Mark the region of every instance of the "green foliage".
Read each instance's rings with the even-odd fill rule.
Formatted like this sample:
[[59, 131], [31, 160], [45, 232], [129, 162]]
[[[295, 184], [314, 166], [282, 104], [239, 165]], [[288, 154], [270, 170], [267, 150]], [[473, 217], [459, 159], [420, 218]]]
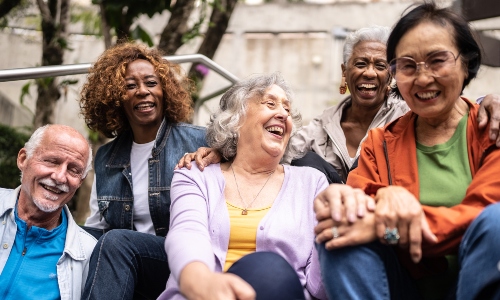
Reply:
[[52, 77], [42, 77], [44, 78], [39, 78], [35, 79], [36, 85], [43, 88], [46, 89], [49, 87], [54, 80], [56, 78]]
[[89, 129], [87, 130], [88, 134], [88, 138], [89, 140], [92, 144], [96, 144], [99, 140], [99, 133], [96, 131], [94, 131]]
[[98, 13], [94, 10], [78, 5], [72, 5], [70, 16], [70, 23], [81, 23], [83, 27], [83, 34], [101, 36], [101, 20]]
[[160, 13], [164, 10], [170, 10], [171, 0], [92, 0], [92, 4], [104, 4], [107, 20], [110, 26], [115, 29], [121, 28], [122, 24], [132, 24], [135, 19], [142, 14], [145, 14], [151, 17], [156, 13]]
[[147, 43], [149, 47], [151, 47], [155, 44], [154, 43], [152, 39], [148, 33], [139, 25], [137, 25], [131, 32], [131, 38], [134, 40], [141, 40], [146, 43]]
[[21, 90], [21, 93], [19, 101], [22, 107], [27, 110], [27, 111], [33, 115], [34, 115], [33, 111], [27, 106], [25, 104], [25, 100], [26, 96], [30, 97], [31, 99], [30, 89], [31, 85], [33, 82], [34, 81], [29, 81], [24, 85], [23, 86]]
[[4, 18], [0, 18], [0, 29], [2, 29], [8, 26], [8, 22], [7, 18], [3, 17]]
[[17, 166], [17, 156], [20, 149], [24, 146], [25, 142], [29, 139], [29, 135], [13, 128], [5, 125], [0, 124], [0, 187], [9, 188], [16, 188], [20, 183], [20, 172]]
[[71, 51], [75, 50], [74, 49], [69, 47], [69, 43], [68, 42], [65, 38], [59, 37], [55, 40], [55, 42], [61, 49], [65, 49]]
[[62, 83], [59, 83], [59, 86], [62, 87], [66, 87], [70, 85], [74, 85], [78, 83], [79, 80], [77, 79], [66, 79], [60, 82]]
[[[201, 0], [201, 3], [200, 16], [198, 20], [189, 31], [185, 33], [182, 37], [182, 42], [183, 44], [203, 34], [200, 31], [201, 27], [203, 24], [206, 18], [207, 10], [207, 0]], [[218, 1], [220, 0], [215, 0]]]

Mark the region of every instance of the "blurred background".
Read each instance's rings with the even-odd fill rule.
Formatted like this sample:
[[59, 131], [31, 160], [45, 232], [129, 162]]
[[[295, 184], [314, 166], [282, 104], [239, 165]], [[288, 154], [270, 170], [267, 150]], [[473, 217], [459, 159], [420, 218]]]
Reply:
[[[338, 91], [341, 77], [342, 49], [346, 34], [359, 28], [374, 25], [392, 26], [408, 6], [421, 1], [399, 0], [216, 0], [0, 0], [0, 70], [54, 65], [92, 63], [104, 50], [123, 38], [132, 39], [163, 50], [166, 55], [203, 54], [238, 78], [244, 78], [253, 74], [280, 71], [293, 88], [296, 98], [294, 105], [302, 114], [304, 125], [326, 108], [335, 104], [343, 98]], [[17, 153], [33, 130], [47, 123], [58, 123], [72, 126], [90, 139], [96, 149], [108, 140], [88, 130], [79, 113], [79, 91], [86, 78], [86, 74], [47, 78], [0, 82], [0, 187], [16, 187], [19, 183], [19, 172], [15, 164]], [[500, 94], [500, 0], [435, 0], [442, 6], [451, 6], [470, 21], [484, 50], [485, 59], [477, 78], [466, 88], [464, 95], [472, 99], [488, 93]], [[230, 85], [229, 81], [205, 66], [186, 63], [182, 67], [196, 83], [197, 91], [193, 96], [197, 107], [192, 122], [205, 127], [211, 113], [216, 109], [220, 97], [219, 92]], [[76, 221], [83, 224], [88, 214], [88, 200], [94, 174], [90, 174], [70, 205]]]

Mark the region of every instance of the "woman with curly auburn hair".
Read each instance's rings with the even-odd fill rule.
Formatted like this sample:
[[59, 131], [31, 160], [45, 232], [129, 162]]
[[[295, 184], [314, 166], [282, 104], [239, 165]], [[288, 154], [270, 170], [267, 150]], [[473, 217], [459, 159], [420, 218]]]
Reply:
[[80, 105], [82, 109], [82, 113], [89, 128], [99, 132], [109, 138], [115, 137], [127, 130], [131, 127], [122, 103], [129, 100], [127, 94], [128, 85], [125, 80], [127, 68], [131, 63], [139, 59], [148, 61], [152, 66], [157, 74], [163, 95], [163, 112], [166, 119], [173, 123], [188, 121], [192, 113], [192, 102], [188, 89], [188, 82], [179, 76], [182, 72], [180, 67], [163, 59], [159, 51], [131, 43], [124, 43], [105, 51], [91, 69], [87, 78], [87, 83], [83, 86]]
[[169, 227], [170, 187], [176, 163], [184, 153], [195, 151], [198, 147], [206, 145], [204, 128], [184, 123], [192, 114], [192, 101], [190, 97], [188, 81], [182, 76], [180, 67], [163, 59], [159, 51], [126, 41], [105, 51], [91, 68], [81, 94], [81, 111], [89, 128], [97, 131], [114, 140], [101, 147], [97, 152], [95, 160], [95, 175], [90, 201], [91, 213], [85, 224], [85, 229], [101, 240], [92, 255], [85, 293], [85, 297], [100, 299], [129, 298], [156, 298], [165, 287], [169, 272], [167, 259], [164, 248], [164, 241]]

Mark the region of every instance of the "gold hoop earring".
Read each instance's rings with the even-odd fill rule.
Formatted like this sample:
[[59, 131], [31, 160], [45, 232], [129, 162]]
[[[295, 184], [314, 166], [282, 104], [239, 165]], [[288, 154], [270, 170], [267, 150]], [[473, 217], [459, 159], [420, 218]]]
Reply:
[[341, 83], [339, 89], [340, 94], [344, 94], [346, 93], [347, 87], [345, 79], [346, 79], [345, 76], [342, 76]]

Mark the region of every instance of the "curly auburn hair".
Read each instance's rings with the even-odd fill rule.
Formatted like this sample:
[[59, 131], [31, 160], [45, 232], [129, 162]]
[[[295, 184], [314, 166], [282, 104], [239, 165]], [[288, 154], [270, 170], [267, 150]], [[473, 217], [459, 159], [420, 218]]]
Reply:
[[130, 42], [125, 42], [104, 51], [89, 71], [86, 82], [82, 88], [80, 104], [81, 112], [88, 127], [101, 133], [108, 138], [112, 138], [129, 129], [130, 125], [121, 102], [127, 100], [125, 78], [126, 71], [128, 64], [138, 59], [144, 59], [152, 64], [161, 83], [164, 103], [164, 117], [170, 122], [176, 123], [188, 120], [193, 112], [189, 81], [184, 75], [181, 79], [182, 70], [179, 65], [171, 63], [162, 58], [160, 51]]

